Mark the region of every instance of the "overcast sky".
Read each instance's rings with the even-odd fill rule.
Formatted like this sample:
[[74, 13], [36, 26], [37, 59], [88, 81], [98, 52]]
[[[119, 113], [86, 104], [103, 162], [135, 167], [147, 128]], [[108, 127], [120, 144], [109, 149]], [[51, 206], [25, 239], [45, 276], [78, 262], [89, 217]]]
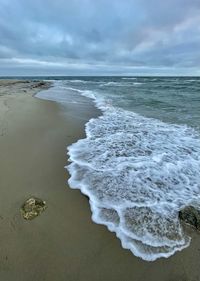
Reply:
[[152, 75], [200, 75], [200, 0], [0, 0], [0, 75]]

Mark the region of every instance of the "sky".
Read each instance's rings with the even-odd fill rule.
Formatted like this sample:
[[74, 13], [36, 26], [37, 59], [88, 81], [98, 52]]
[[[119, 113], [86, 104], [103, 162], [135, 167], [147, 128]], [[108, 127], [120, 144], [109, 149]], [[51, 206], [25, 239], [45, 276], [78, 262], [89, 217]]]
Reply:
[[15, 75], [132, 75], [200, 75], [200, 0], [96, 0], [0, 0], [0, 76]]

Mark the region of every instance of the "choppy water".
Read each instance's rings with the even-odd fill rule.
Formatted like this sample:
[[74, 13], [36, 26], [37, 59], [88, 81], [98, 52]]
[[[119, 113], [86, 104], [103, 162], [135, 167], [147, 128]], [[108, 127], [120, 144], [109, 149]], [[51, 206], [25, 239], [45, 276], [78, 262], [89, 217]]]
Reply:
[[167, 257], [188, 246], [191, 240], [184, 232], [178, 219], [178, 210], [189, 204], [200, 206], [200, 78], [151, 78], [104, 77], [100, 78], [90, 77], [77, 77], [55, 82], [54, 94], [46, 92], [46, 98], [62, 102], [67, 98], [67, 92], [84, 95], [93, 99], [97, 107], [102, 110], [102, 116], [96, 119], [91, 119], [86, 126], [86, 138], [77, 142], [68, 148], [71, 164], [67, 167], [71, 175], [69, 182], [71, 188], [79, 188], [84, 194], [89, 195], [93, 221], [106, 225], [110, 231], [114, 232], [121, 241], [123, 247], [132, 251], [134, 255], [146, 260], [154, 260], [161, 257]]

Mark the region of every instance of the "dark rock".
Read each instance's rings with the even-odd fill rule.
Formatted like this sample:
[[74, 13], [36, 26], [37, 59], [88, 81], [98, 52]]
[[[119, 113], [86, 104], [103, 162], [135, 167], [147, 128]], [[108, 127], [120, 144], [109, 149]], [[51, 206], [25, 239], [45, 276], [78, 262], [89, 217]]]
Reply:
[[198, 230], [200, 231], [200, 209], [198, 209], [192, 206], [189, 206], [179, 211], [179, 218], [186, 223], [192, 226]]
[[33, 219], [42, 213], [46, 208], [46, 202], [38, 198], [32, 197], [28, 199], [27, 199], [23, 205], [22, 204], [21, 211], [22, 215], [24, 219], [28, 220], [32, 220]]

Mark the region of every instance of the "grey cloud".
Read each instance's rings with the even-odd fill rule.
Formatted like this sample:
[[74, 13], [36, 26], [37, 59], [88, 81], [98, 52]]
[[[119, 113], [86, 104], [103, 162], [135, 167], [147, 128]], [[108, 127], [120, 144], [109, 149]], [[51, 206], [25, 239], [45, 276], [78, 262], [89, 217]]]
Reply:
[[[0, 74], [12, 72], [17, 70], [21, 72], [28, 70], [32, 73], [38, 73], [39, 61], [43, 62], [41, 70], [45, 73], [64, 73], [83, 74], [92, 71], [96, 74], [107, 73], [133, 73], [142, 71], [152, 73], [156, 71], [170, 71], [170, 67], [176, 68], [177, 72], [182, 72], [198, 74], [198, 68], [200, 64], [199, 56], [200, 38], [200, 2], [196, 0], [170, 0], [166, 1], [154, 0], [103, 0], [99, 1], [91, 0], [29, 0], [0, 0]], [[77, 65], [76, 69], [70, 66]], [[60, 66], [54, 63], [59, 62]]]

